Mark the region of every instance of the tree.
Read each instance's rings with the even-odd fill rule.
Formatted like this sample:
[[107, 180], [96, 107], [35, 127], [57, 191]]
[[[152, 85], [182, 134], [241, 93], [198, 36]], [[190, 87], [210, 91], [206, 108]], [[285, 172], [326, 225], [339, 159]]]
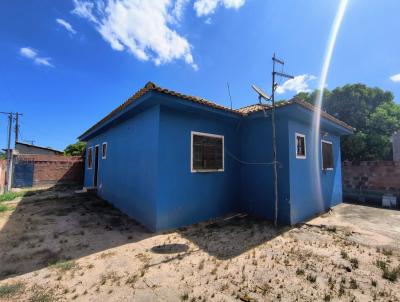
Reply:
[[64, 155], [71, 156], [83, 156], [85, 152], [86, 147], [86, 143], [80, 141], [73, 144], [71, 144], [66, 147], [64, 151]]
[[[394, 97], [392, 93], [378, 88], [369, 87], [363, 84], [350, 84], [336, 88], [332, 91], [325, 89], [322, 106], [322, 109], [337, 118], [356, 128], [355, 134], [341, 138], [342, 160], [369, 160], [390, 159], [392, 150], [390, 138], [394, 131], [400, 129], [400, 106], [394, 102]], [[314, 105], [316, 96], [320, 91], [316, 90], [311, 93], [300, 93], [295, 96]]]

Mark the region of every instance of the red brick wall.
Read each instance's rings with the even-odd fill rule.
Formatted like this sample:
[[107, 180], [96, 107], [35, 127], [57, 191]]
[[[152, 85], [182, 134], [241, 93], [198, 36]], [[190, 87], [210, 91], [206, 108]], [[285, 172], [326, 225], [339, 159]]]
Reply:
[[59, 184], [68, 184], [83, 185], [84, 161], [82, 157], [72, 157], [48, 155], [19, 155], [15, 157], [14, 166], [13, 186], [16, 187], [37, 186]]

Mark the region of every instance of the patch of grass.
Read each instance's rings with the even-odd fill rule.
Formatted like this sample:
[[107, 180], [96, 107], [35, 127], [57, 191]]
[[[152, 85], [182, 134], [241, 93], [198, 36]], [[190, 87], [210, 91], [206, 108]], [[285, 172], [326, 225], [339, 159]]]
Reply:
[[51, 265], [51, 267], [55, 268], [63, 272], [64, 272], [68, 271], [77, 267], [77, 264], [73, 261], [59, 261], [61, 262], [56, 262], [56, 263]]
[[314, 283], [316, 282], [317, 276], [313, 274], [308, 274], [306, 278], [309, 282]]
[[0, 195], [0, 202], [9, 201], [11, 201], [17, 198], [18, 197], [28, 196], [34, 194], [30, 191], [20, 191], [18, 192], [8, 192]]
[[384, 270], [387, 268], [387, 263], [385, 261], [381, 260], [377, 260], [376, 262], [376, 266], [381, 269]]
[[392, 269], [387, 268], [383, 269], [382, 277], [385, 279], [390, 280], [388, 281], [394, 282], [396, 281], [400, 273], [400, 265], [399, 267]]
[[378, 286], [377, 285], [377, 281], [373, 279], [371, 281], [371, 285], [374, 287]]
[[4, 212], [8, 210], [10, 208], [8, 206], [1, 204], [0, 205], [0, 212]]
[[378, 268], [380, 268], [382, 271], [382, 278], [386, 279], [390, 281], [395, 282], [400, 274], [400, 265], [395, 268], [391, 269], [388, 267], [387, 262], [381, 260], [377, 260], [376, 264]]
[[384, 256], [389, 256], [393, 255], [393, 251], [390, 249], [382, 249], [382, 254], [386, 255]]
[[346, 251], [342, 250], [341, 253], [341, 257], [344, 259], [348, 259], [348, 255]]
[[350, 260], [351, 266], [352, 264], [353, 269], [357, 269], [359, 266], [359, 262], [357, 258], [351, 258]]
[[5, 284], [0, 286], [0, 298], [8, 298], [12, 297], [22, 291], [25, 287], [24, 283], [20, 282], [16, 282], [18, 283], [9, 284]]
[[329, 294], [325, 294], [324, 299], [324, 301], [329, 302], [327, 301], [331, 301], [331, 296]]

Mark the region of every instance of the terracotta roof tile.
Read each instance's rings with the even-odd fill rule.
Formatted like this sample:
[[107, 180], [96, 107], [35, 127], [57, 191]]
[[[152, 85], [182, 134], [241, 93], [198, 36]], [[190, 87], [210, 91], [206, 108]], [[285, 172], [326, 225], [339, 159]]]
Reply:
[[[138, 91], [127, 100], [82, 134], [78, 137], [81, 138], [102, 124], [109, 120], [119, 112], [150, 91], [155, 91], [169, 95], [174, 96], [196, 103], [205, 105], [215, 109], [221, 110], [243, 116], [249, 115], [249, 114], [263, 110], [269, 110], [273, 107], [269, 105], [259, 104], [259, 103], [250, 105], [237, 109], [231, 109], [199, 97], [182, 94], [175, 91], [162, 88], [151, 82], [148, 82], [143, 88]], [[289, 101], [280, 102], [276, 104], [277, 108], [296, 103], [312, 111], [319, 110], [314, 106], [298, 99], [293, 99]], [[321, 111], [322, 116], [350, 130], [354, 130], [355, 129], [325, 112]]]

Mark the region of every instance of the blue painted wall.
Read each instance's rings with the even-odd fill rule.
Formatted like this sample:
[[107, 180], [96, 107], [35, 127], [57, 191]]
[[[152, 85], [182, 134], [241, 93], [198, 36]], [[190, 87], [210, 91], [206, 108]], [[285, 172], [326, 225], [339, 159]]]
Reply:
[[[256, 216], [271, 220], [274, 220], [275, 210], [275, 205], [273, 173], [272, 133], [271, 122], [271, 113], [269, 112], [266, 118], [263, 113], [258, 113], [246, 119], [241, 125], [240, 141], [241, 149], [241, 156], [244, 162], [241, 166], [241, 191], [240, 200], [241, 209]], [[278, 195], [279, 199], [278, 208], [278, 218], [281, 223], [290, 223], [289, 190], [289, 182], [288, 141], [287, 137], [288, 127], [287, 119], [280, 115], [277, 110], [276, 117], [277, 151], [278, 171]]]
[[[340, 149], [340, 137], [336, 134], [329, 132], [331, 129], [321, 128], [321, 131], [328, 133], [322, 138], [320, 137], [317, 143], [318, 153], [315, 152], [315, 143], [312, 139], [312, 129], [310, 124], [292, 119], [289, 122], [289, 150], [290, 172], [290, 185], [291, 223], [293, 224], [307, 219], [318, 213], [320, 213], [341, 202], [342, 202], [341, 168]], [[322, 171], [321, 139], [329, 141], [333, 143], [334, 168], [332, 171]], [[297, 132], [306, 136], [306, 159], [296, 159], [296, 145], [295, 136]], [[318, 171], [322, 190], [318, 190], [318, 182], [315, 165], [316, 160], [318, 163]]]
[[[158, 172], [158, 162], [159, 106], [155, 106], [150, 109], [139, 114], [131, 118], [88, 141], [87, 147], [94, 147], [97, 143], [100, 147], [98, 183], [98, 195], [150, 229], [155, 231], [156, 219], [156, 184]], [[93, 169], [88, 169], [86, 160], [84, 185], [88, 187], [93, 186]], [[107, 159], [101, 159], [101, 144], [107, 141]]]
[[224, 135], [224, 143], [225, 151], [239, 156], [239, 139], [238, 119], [226, 118], [217, 115], [196, 113], [176, 110], [172, 108], [161, 107], [159, 141], [159, 163], [157, 209], [157, 229], [165, 229], [185, 225], [237, 211], [240, 193], [240, 168], [239, 163], [225, 153], [224, 166], [224, 171], [218, 172], [191, 172], [191, 131], [201, 132], [220, 135]]

